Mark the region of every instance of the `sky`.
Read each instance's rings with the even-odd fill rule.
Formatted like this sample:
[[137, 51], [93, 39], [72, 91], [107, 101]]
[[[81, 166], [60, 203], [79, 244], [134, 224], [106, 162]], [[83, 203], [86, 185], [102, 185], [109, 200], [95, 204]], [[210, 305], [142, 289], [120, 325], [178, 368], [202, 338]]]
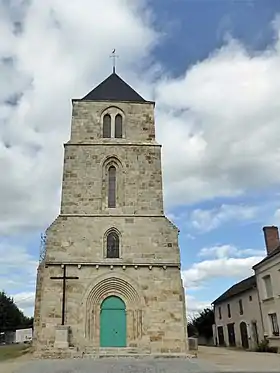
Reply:
[[280, 225], [280, 174], [279, 170], [280, 158], [280, 4], [279, 0], [237, 1], [221, 0], [81, 0], [74, 2], [63, 0], [0, 0], [0, 172], [0, 288], [13, 296], [18, 306], [29, 316], [33, 313], [36, 272], [39, 256], [41, 235], [59, 213], [63, 159], [63, 144], [69, 139], [71, 118], [71, 99], [82, 97], [111, 73], [110, 53], [115, 47], [118, 55], [117, 70], [119, 75], [148, 100], [156, 100], [156, 138], [163, 146], [162, 150], [165, 210], [168, 217], [179, 227], [183, 282], [186, 289], [188, 311], [191, 316], [206, 307], [231, 285], [252, 274], [252, 266], [266, 256], [262, 228], [266, 225]]

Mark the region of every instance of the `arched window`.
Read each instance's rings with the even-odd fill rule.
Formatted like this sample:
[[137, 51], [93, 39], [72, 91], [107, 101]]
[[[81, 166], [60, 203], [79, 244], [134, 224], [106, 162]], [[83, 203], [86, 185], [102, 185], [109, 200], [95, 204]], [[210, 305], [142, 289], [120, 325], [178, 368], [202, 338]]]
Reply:
[[122, 116], [119, 114], [117, 114], [115, 118], [115, 138], [122, 138]]
[[111, 208], [115, 208], [116, 206], [116, 170], [115, 166], [110, 166], [109, 170], [108, 171], [108, 207]]
[[107, 237], [107, 245], [106, 249], [107, 253], [106, 253], [107, 258], [119, 258], [119, 237], [117, 233], [113, 231], [109, 233]]
[[108, 114], [106, 114], [103, 118], [103, 138], [111, 138], [111, 116]]

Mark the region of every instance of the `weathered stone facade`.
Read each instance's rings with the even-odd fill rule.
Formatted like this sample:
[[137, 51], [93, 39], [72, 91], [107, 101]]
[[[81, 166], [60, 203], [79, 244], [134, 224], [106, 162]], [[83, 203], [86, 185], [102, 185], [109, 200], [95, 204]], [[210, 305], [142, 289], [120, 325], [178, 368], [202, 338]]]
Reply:
[[[66, 297], [65, 323], [70, 329], [69, 345], [82, 351], [98, 351], [100, 344], [100, 307], [103, 300], [109, 296], [114, 295], [122, 299], [126, 306], [126, 341], [127, 351], [135, 354], [186, 354], [187, 348], [186, 316], [184, 292], [180, 274], [180, 257], [178, 243], [178, 229], [164, 216], [163, 207], [161, 161], [161, 147], [155, 142], [154, 103], [91, 101], [73, 100], [71, 139], [65, 146], [65, 154], [62, 191], [61, 213], [47, 230], [46, 255], [38, 270], [35, 315], [35, 325], [34, 344], [37, 352], [54, 349], [56, 326], [61, 324], [62, 281], [49, 278], [62, 275], [62, 265], [66, 265], [68, 276], [78, 276], [79, 279], [67, 280]], [[103, 117], [107, 112], [113, 117], [120, 112], [123, 119], [123, 138], [102, 138], [102, 129]], [[106, 258], [106, 235], [112, 228], [119, 235], [120, 258]], [[117, 174], [116, 195], [116, 208], [108, 208], [108, 170], [111, 165], [115, 166]], [[115, 349], [116, 353], [123, 349]]]

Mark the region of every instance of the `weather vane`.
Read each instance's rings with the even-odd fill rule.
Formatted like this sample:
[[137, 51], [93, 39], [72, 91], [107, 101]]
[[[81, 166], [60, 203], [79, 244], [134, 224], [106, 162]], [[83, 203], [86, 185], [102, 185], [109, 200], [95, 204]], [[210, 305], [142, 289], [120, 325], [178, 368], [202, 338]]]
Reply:
[[120, 57], [117, 55], [116, 54], [116, 49], [114, 48], [111, 55], [110, 54], [110, 58], [114, 59], [113, 60], [113, 73], [117, 72], [116, 71], [116, 58]]

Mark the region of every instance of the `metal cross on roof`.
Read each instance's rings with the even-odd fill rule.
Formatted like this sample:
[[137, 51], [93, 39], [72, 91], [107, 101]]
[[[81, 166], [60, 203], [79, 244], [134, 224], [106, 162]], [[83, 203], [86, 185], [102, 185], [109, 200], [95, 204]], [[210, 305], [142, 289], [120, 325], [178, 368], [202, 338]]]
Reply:
[[117, 55], [116, 54], [116, 49], [114, 48], [111, 55], [110, 54], [110, 58], [114, 59], [113, 60], [113, 73], [117, 72], [116, 71], [116, 58], [120, 57]]

